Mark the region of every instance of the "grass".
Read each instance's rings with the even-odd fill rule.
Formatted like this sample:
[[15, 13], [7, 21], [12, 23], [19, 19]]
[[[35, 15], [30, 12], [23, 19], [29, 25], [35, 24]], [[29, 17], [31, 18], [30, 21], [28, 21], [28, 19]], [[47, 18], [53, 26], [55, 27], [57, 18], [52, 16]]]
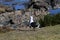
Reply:
[[12, 31], [4, 33], [0, 33], [0, 40], [60, 40], [60, 25], [55, 25], [57, 26], [50, 26], [39, 29], [36, 29], [36, 31]]

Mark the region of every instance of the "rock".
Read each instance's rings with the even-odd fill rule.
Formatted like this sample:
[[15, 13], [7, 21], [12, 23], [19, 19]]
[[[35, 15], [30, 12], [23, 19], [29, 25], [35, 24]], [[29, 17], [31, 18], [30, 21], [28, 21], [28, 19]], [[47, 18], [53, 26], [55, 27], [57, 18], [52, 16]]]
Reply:
[[[24, 11], [17, 11], [13, 12], [8, 12], [1, 14], [0, 15], [0, 24], [3, 24], [0, 26], [4, 25], [2, 26], [7, 26], [15, 28], [19, 27], [20, 29], [20, 27], [29, 26], [29, 24], [30, 16], [33, 15], [35, 21], [40, 19], [40, 17], [41, 11], [36, 11], [36, 14], [34, 14], [34, 11], [28, 11], [24, 13], [22, 12]], [[9, 21], [11, 19], [12, 19], [14, 23], [15, 24], [10, 24]], [[22, 13], [23, 13], [23, 14], [22, 15]], [[43, 14], [43, 13], [42, 12], [42, 14]]]

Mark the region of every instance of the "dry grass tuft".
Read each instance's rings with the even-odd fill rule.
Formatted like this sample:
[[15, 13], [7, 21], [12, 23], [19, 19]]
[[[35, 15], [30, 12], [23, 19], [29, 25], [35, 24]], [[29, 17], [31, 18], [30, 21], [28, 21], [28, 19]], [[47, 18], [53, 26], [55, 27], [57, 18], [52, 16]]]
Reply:
[[50, 26], [39, 29], [36, 29], [36, 31], [28, 31], [30, 30], [26, 31], [27, 30], [23, 31], [12, 31], [4, 33], [1, 34], [0, 32], [0, 40], [60, 40], [60, 25], [55, 25], [57, 26]]

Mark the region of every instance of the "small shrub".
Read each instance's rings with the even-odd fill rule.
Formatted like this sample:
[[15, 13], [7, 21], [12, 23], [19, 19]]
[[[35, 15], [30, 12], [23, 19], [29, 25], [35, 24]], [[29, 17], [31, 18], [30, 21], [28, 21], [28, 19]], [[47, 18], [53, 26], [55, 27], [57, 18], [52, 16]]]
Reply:
[[53, 15], [49, 15], [49, 14], [45, 16], [44, 15], [44, 20], [41, 20], [40, 18], [39, 23], [44, 26], [48, 26], [52, 25], [53, 26], [59, 24], [60, 24], [60, 14]]
[[42, 27], [45, 27], [46, 26], [43, 20], [41, 19], [39, 21], [40, 25], [40, 29]]

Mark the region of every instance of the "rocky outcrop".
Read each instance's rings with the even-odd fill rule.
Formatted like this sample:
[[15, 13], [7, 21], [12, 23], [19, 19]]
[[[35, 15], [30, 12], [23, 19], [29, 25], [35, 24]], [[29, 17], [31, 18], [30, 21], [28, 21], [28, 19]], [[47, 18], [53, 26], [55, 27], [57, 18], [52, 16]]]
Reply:
[[[17, 27], [29, 26], [29, 24], [30, 16], [33, 15], [34, 19], [34, 21], [36, 21], [40, 20], [41, 16], [42, 18], [44, 14], [45, 16], [46, 12], [42, 11], [44, 12], [38, 11], [32, 11], [34, 10], [30, 11], [24, 12], [20, 10], [18, 11], [12, 12], [8, 12], [0, 14], [0, 27], [1, 25], [4, 26], [8, 26], [16, 28]], [[11, 19], [12, 19], [14, 23], [15, 24], [10, 24], [9, 21]], [[35, 13], [34, 14], [34, 12], [35, 12]]]
[[[29, 24], [30, 16], [33, 15], [34, 19], [34, 21], [38, 22], [40, 19], [40, 18], [44, 19], [44, 15], [47, 15], [47, 11], [45, 12], [44, 10], [46, 9], [42, 8], [41, 8], [40, 12], [39, 10], [33, 10], [35, 9], [31, 10], [33, 9], [30, 10], [29, 8], [29, 11], [26, 11], [24, 12], [20, 10], [19, 11], [9, 12], [1, 13], [0, 16], [0, 26], [7, 26], [15, 28], [19, 27], [28, 26], [29, 26]], [[15, 24], [10, 24], [9, 21], [11, 19], [12, 19], [14, 23]], [[45, 4], [42, 0], [41, 2], [43, 2], [40, 4], [44, 5], [45, 5]], [[46, 6], [47, 6], [48, 5], [46, 5]], [[42, 10], [42, 11], [41, 12], [41, 10]]]
[[[29, 14], [30, 16], [29, 12], [25, 12], [23, 15], [21, 11], [16, 11], [14, 12], [8, 12], [0, 14], [0, 26], [3, 25], [3, 26], [7, 26], [7, 25], [15, 27], [19, 26], [24, 25], [24, 21], [25, 23], [28, 22], [29, 21]], [[15, 24], [11, 25], [12, 24], [8, 23], [11, 18]], [[27, 22], [25, 22], [25, 21], [26, 21]], [[27, 20], [28, 20], [28, 21], [27, 21]]]

